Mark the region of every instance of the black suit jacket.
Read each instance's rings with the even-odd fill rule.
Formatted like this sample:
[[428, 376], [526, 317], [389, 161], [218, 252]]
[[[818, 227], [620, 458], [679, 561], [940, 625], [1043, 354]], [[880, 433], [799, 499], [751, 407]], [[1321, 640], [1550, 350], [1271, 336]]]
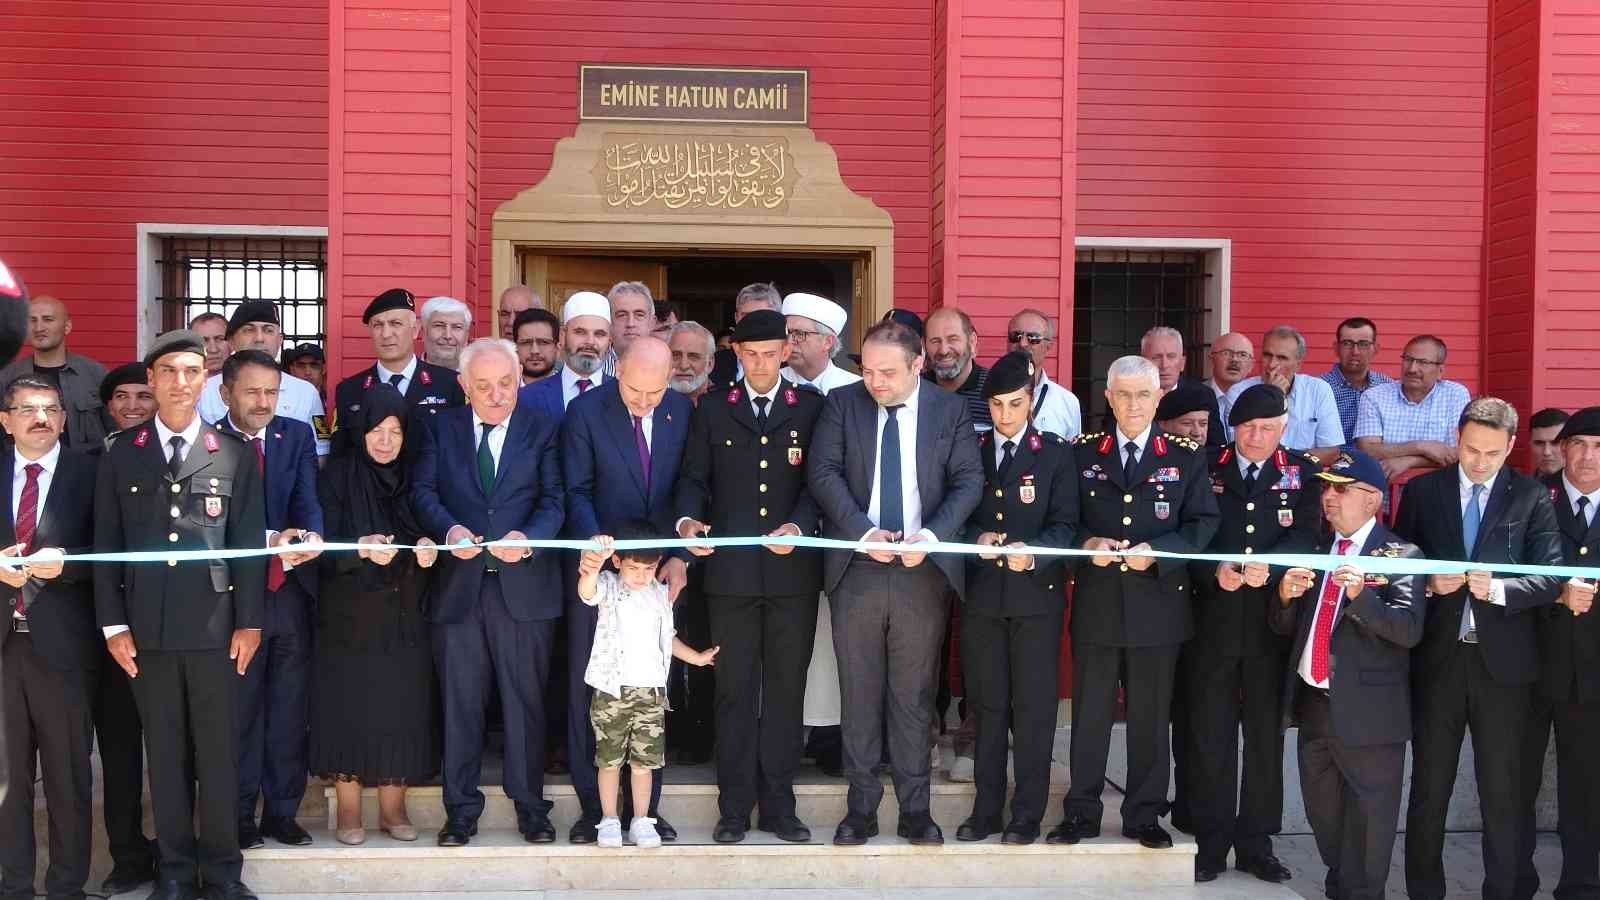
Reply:
[[[195, 445], [187, 450], [177, 477], [172, 477], [153, 420], [114, 435], [100, 459], [95, 497], [95, 550], [101, 552], [263, 548], [265, 541], [264, 491], [253, 448], [235, 436], [203, 422]], [[139, 650], [191, 651], [227, 648], [235, 628], [261, 628], [266, 568], [265, 557], [161, 563], [98, 564], [93, 578], [99, 626], [128, 625]]]
[[[429, 363], [418, 356], [416, 369], [404, 395], [413, 422], [430, 420], [444, 409], [465, 406], [466, 400], [456, 371]], [[340, 419], [358, 412], [368, 390], [380, 383], [374, 367], [370, 365], [339, 382], [335, 388], [334, 421], [336, 428]]]
[[[828, 395], [816, 428], [808, 471], [812, 494], [824, 515], [824, 536], [855, 542], [875, 527], [867, 512], [878, 465], [877, 404], [861, 382], [835, 389]], [[916, 447], [901, 447], [902, 463], [914, 457], [921, 504], [921, 524], [943, 542], [957, 539], [978, 502], [983, 483], [982, 466], [965, 400], [919, 378]], [[958, 595], [965, 596], [964, 560], [952, 554], [932, 554], [923, 561], [938, 566]], [[832, 592], [855, 555], [847, 549], [825, 552], [824, 589]]]
[[[783, 380], [768, 410], [765, 429], [758, 428], [746, 385], [713, 388], [702, 396], [693, 414], [674, 497], [674, 518], [689, 517], [708, 523], [713, 536], [764, 535], [786, 523], [794, 523], [804, 535], [815, 535], [821, 517], [807, 485], [805, 460], [824, 401], [821, 395]], [[760, 548], [719, 548], [712, 556], [696, 559], [705, 571], [705, 590], [709, 595], [750, 596], [816, 595], [821, 583], [821, 559], [818, 551], [799, 549], [782, 556]]]
[[[1247, 488], [1238, 464], [1237, 448], [1232, 444], [1208, 452], [1211, 487], [1220, 515], [1220, 524], [1207, 551], [1216, 554], [1244, 554], [1310, 552], [1320, 541], [1322, 480], [1315, 475], [1322, 467], [1313, 459], [1298, 451], [1280, 448], [1266, 460], [1251, 488]], [[1224, 591], [1216, 581], [1217, 563], [1201, 562], [1190, 565], [1195, 585], [1196, 639], [1190, 649], [1197, 653], [1233, 658], [1262, 656], [1286, 652], [1288, 643], [1269, 628], [1268, 614], [1278, 603], [1275, 592], [1283, 570], [1274, 566], [1267, 584], [1259, 588], [1244, 586], [1235, 591]]]
[[[1422, 576], [1386, 577], [1369, 574], [1363, 591], [1352, 601], [1341, 592], [1330, 640], [1330, 702], [1334, 732], [1341, 742], [1352, 747], [1406, 742], [1411, 736], [1411, 650], [1422, 639], [1427, 611]], [[1294, 639], [1287, 667], [1283, 694], [1282, 727], [1294, 725], [1299, 691], [1311, 689], [1297, 671], [1309, 643], [1322, 589], [1322, 580], [1286, 608], [1275, 600], [1269, 618], [1274, 631]], [[1419, 548], [1402, 540], [1379, 523], [1374, 526], [1361, 550], [1361, 556], [1422, 557]], [[1324, 541], [1317, 550], [1327, 553], [1332, 541]], [[1360, 560], [1352, 557], [1346, 561], [1359, 568]]]
[[[1592, 703], [1600, 699], [1600, 616], [1592, 612], [1576, 616], [1558, 604], [1538, 610], [1540, 672], [1539, 685], [1542, 692], [1558, 702]], [[1560, 533], [1564, 564], [1593, 566], [1600, 562], [1600, 517], [1591, 526], [1576, 515], [1566, 494], [1562, 476], [1558, 474], [1544, 481], [1550, 492]]]
[[[99, 664], [104, 642], [96, 622], [92, 563], [66, 563], [60, 575], [51, 580], [30, 579], [21, 589], [0, 585], [0, 614], [8, 626], [0, 630], [0, 648], [10, 633], [9, 618], [18, 593], [22, 595], [34, 648], [54, 669], [88, 669]], [[94, 502], [96, 458], [79, 450], [63, 448], [38, 518], [30, 549], [59, 548], [69, 555], [90, 552], [94, 544]], [[16, 544], [15, 520], [12, 515], [12, 484], [18, 462], [15, 453], [8, 453], [0, 477], [0, 547]]]
[[[1475, 548], [1463, 547], [1459, 466], [1451, 466], [1420, 476], [1407, 484], [1393, 530], [1416, 544], [1428, 558], [1479, 562], [1492, 571], [1494, 563], [1560, 565], [1562, 557], [1559, 534], [1548, 488], [1528, 476], [1504, 467], [1494, 482], [1482, 517]], [[1532, 684], [1538, 678], [1537, 617], [1526, 612], [1551, 605], [1559, 593], [1560, 579], [1540, 576], [1505, 577], [1506, 606], [1471, 599], [1474, 621], [1487, 669], [1498, 684]], [[1464, 605], [1472, 595], [1465, 587], [1453, 593], [1434, 597], [1429, 604], [1426, 634], [1418, 649], [1420, 674], [1436, 670], [1457, 642]]]
[[[979, 450], [985, 478], [981, 500], [966, 525], [963, 539], [969, 543], [985, 532], [1004, 534], [1006, 543], [1018, 541], [1036, 546], [1071, 548], [1079, 542], [1077, 531], [1079, 508], [1077, 475], [1072, 446], [1056, 434], [1036, 432], [1031, 425], [1018, 437], [1011, 464], [1003, 475], [996, 472], [996, 441], [1005, 441], [995, 431], [979, 436]], [[996, 617], [1060, 614], [1065, 600], [1066, 557], [1036, 557], [1032, 571], [1012, 572], [1003, 556], [991, 561], [970, 555], [967, 559], [967, 593], [963, 614]]]

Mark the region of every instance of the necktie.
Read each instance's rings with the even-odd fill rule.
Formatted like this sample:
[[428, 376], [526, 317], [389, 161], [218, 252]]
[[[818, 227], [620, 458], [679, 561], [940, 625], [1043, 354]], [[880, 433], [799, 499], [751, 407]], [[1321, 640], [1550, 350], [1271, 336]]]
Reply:
[[[1320, 684], [1329, 678], [1329, 666], [1331, 634], [1339, 599], [1340, 587], [1329, 572], [1326, 576], [1313, 628], [1311, 674], [1313, 681]], [[1337, 554], [1343, 557], [1353, 542], [1348, 539], [1340, 538], [1337, 543]]]
[[1136, 442], [1130, 440], [1124, 446], [1125, 457], [1124, 468], [1124, 484], [1131, 487], [1133, 483], [1134, 471], [1137, 465], [1137, 458], [1138, 446]]
[[900, 438], [897, 414], [904, 405], [885, 406], [887, 416], [882, 435], [879, 462], [880, 501], [878, 527], [891, 533], [904, 531], [903, 498], [901, 476], [901, 457]]
[[[1464, 560], [1472, 558], [1481, 521], [1481, 514], [1479, 500], [1484, 491], [1484, 484], [1474, 484], [1468, 501], [1462, 515], [1463, 543], [1465, 550]], [[1469, 594], [1463, 601], [1463, 611], [1457, 639], [1476, 643], [1474, 618], [1472, 612], [1472, 599]]]
[[577, 380], [575, 384], [579, 394], [583, 393], [592, 386], [592, 382], [589, 379], [585, 378]]
[[[286, 577], [281, 556], [273, 555], [268, 558], [267, 589], [272, 592], [278, 591], [286, 581]], [[256, 452], [258, 467], [258, 471], [261, 475], [265, 485], [265, 465], [264, 442], [262, 438], [256, 437], [251, 440]]]
[[184, 437], [175, 434], [169, 440], [171, 451], [169, 462], [169, 471], [173, 479], [177, 481], [183, 460]]
[[1580, 496], [1576, 502], [1576, 513], [1580, 522], [1586, 526], [1590, 524], [1588, 516], [1588, 508], [1590, 501], [1587, 496]]
[[759, 431], [765, 432], [767, 421], [767, 406], [770, 401], [769, 397], [757, 396], [752, 399], [757, 408], [756, 417], [756, 423]]
[[1002, 459], [999, 467], [997, 471], [997, 479], [1003, 481], [1014, 458], [1014, 453], [1016, 444], [1014, 440], [1006, 440], [1002, 446]]
[[633, 421], [637, 452], [643, 475], [643, 483], [647, 497], [650, 491], [651, 483], [651, 463], [649, 446], [644, 434], [642, 424], [642, 418], [634, 416]]
[[1259, 471], [1259, 465], [1252, 462], [1247, 468], [1245, 480], [1245, 485], [1247, 492], [1253, 490]]
[[489, 435], [495, 426], [486, 422], [480, 423], [481, 431], [481, 437], [476, 456], [476, 461], [480, 485], [486, 498], [490, 496], [495, 479], [495, 466], [494, 459], [489, 442]]
[[388, 378], [388, 383], [399, 390], [404, 377], [403, 373], [391, 373]]
[[[25, 466], [26, 480], [19, 502], [15, 523], [15, 533], [18, 543], [22, 545], [24, 554], [30, 552], [37, 521], [38, 493], [38, 479], [43, 467], [37, 463], [30, 463]], [[14, 608], [18, 616], [25, 616], [24, 595], [19, 591], [14, 600]]]

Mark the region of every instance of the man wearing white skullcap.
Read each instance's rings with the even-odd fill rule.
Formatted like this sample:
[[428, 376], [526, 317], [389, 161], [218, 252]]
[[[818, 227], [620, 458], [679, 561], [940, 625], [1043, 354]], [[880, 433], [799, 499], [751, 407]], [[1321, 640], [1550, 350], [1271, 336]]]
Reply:
[[833, 365], [832, 359], [843, 350], [840, 338], [847, 322], [847, 312], [836, 303], [814, 294], [793, 293], [785, 297], [781, 310], [787, 319], [789, 342], [788, 366], [780, 372], [783, 378], [812, 386], [825, 395], [833, 389], [861, 381], [860, 377]]

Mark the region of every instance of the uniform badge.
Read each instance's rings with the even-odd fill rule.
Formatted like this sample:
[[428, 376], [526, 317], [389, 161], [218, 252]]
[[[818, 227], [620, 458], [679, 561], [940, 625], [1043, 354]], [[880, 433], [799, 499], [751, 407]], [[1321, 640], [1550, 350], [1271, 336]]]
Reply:
[[432, 380], [430, 373], [425, 368], [419, 371], [419, 381], [425, 386], [431, 386]]
[[1291, 527], [1293, 524], [1293, 510], [1288, 508], [1281, 508], [1277, 511], [1278, 515], [1278, 524], [1282, 527]]
[[147, 446], [151, 431], [147, 428], [142, 428], [136, 434], [134, 438], [134, 446], [141, 448]]
[[739, 402], [741, 395], [741, 390], [735, 385], [730, 391], [727, 396], [727, 402], [730, 404], [736, 404]]
[[1290, 490], [1298, 490], [1302, 488], [1301, 467], [1297, 465], [1283, 467], [1279, 481], [1272, 486], [1271, 490], [1285, 491]]
[[1146, 483], [1150, 483], [1157, 484], [1178, 482], [1181, 478], [1179, 467], [1162, 467], [1155, 470], [1149, 477]]
[[[1041, 449], [1042, 445], [1041, 439], [1036, 432], [1029, 435], [1028, 442], [1031, 451], [1037, 452]], [[1032, 501], [1024, 501], [1028, 503]]]
[[208, 451], [214, 453], [219, 450], [219, 444], [217, 436], [214, 432], [207, 432], [204, 436], [204, 442]]
[[793, 407], [798, 404], [798, 395], [795, 389], [791, 388], [786, 388], [784, 392], [784, 398], [786, 405]]
[[1087, 469], [1082, 471], [1082, 476], [1087, 479], [1093, 479], [1096, 477], [1096, 473], [1093, 470]]
[[1154, 503], [1154, 511], [1155, 517], [1159, 520], [1167, 520], [1170, 516], [1170, 502], [1158, 501]]
[[1031, 504], [1035, 501], [1036, 491], [1033, 475], [1024, 475], [1019, 490], [1019, 499], [1024, 504]]
[[312, 416], [312, 423], [316, 436], [320, 439], [330, 439], [332, 434], [333, 429], [330, 427], [326, 416]]
[[1098, 452], [1103, 455], [1110, 453], [1113, 441], [1111, 434], [1106, 434], [1100, 441], [1097, 447]]
[[[369, 373], [365, 378], [362, 386], [363, 390], [370, 390], [374, 383], [374, 375]], [[353, 410], [359, 407], [352, 407]]]
[[787, 453], [788, 462], [792, 466], [797, 466], [801, 465], [803, 458], [803, 449], [799, 447], [789, 447]]
[[223, 509], [222, 498], [219, 496], [206, 496], [204, 499], [204, 508], [207, 515], [212, 518], [221, 517]]

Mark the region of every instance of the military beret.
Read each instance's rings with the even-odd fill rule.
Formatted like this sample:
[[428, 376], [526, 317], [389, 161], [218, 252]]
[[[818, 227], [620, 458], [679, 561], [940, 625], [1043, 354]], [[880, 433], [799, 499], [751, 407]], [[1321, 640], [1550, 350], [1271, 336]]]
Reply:
[[925, 335], [925, 327], [922, 318], [910, 310], [901, 308], [893, 308], [883, 317], [883, 321], [895, 321], [913, 330], [919, 338]]
[[1600, 407], [1587, 407], [1577, 411], [1568, 419], [1558, 436], [1558, 440], [1564, 441], [1569, 438], [1583, 436], [1600, 436]]
[[1196, 382], [1182, 381], [1180, 385], [1164, 395], [1159, 403], [1155, 417], [1158, 422], [1172, 420], [1193, 412], [1211, 410], [1214, 402], [1214, 396], [1209, 388]]
[[415, 311], [416, 307], [415, 299], [411, 292], [402, 288], [392, 288], [376, 296], [367, 306], [362, 315], [362, 323], [366, 323], [373, 317], [388, 311], [400, 309]]
[[230, 336], [246, 324], [257, 322], [270, 323], [276, 325], [280, 322], [275, 304], [267, 300], [248, 300], [241, 304], [234, 312], [227, 324], [225, 335]]
[[108, 404], [118, 387], [128, 384], [148, 384], [148, 365], [137, 362], [130, 362], [109, 371], [102, 381], [99, 390], [99, 395], [103, 405]]
[[320, 362], [325, 361], [325, 354], [321, 347], [313, 343], [303, 343], [284, 351], [281, 358], [281, 364], [285, 368], [298, 359], [309, 357], [313, 358]]
[[1235, 427], [1253, 420], [1265, 418], [1273, 418], [1285, 415], [1288, 412], [1286, 398], [1282, 390], [1274, 385], [1259, 383], [1244, 390], [1233, 404], [1228, 415], [1228, 426]]
[[143, 358], [143, 364], [147, 369], [153, 367], [161, 357], [176, 353], [192, 353], [204, 356], [204, 341], [199, 335], [188, 329], [184, 328], [171, 330], [158, 336]]
[[775, 310], [767, 309], [758, 309], [745, 315], [735, 326], [733, 338], [735, 343], [779, 340], [787, 340], [786, 316]]
[[985, 400], [998, 395], [1014, 392], [1032, 384], [1035, 369], [1030, 355], [1021, 351], [1012, 351], [1001, 357], [989, 371], [981, 392]]

